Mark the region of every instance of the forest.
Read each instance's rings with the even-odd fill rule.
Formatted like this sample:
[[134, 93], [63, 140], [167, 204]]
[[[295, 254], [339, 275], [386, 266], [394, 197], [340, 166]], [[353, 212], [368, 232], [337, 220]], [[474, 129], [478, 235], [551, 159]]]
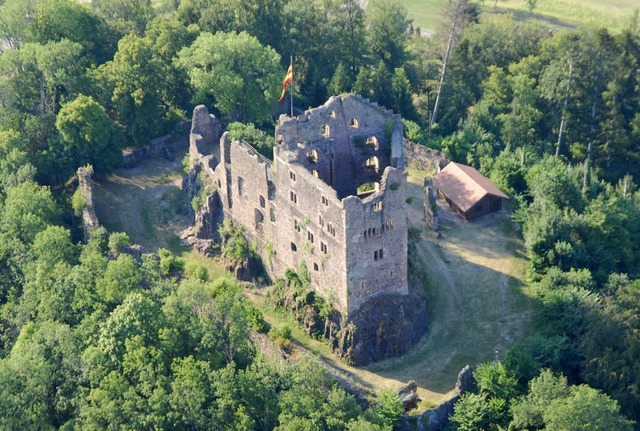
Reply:
[[264, 355], [252, 340], [266, 330], [264, 321], [236, 281], [229, 278], [209, 279], [206, 270], [189, 271], [181, 258], [164, 249], [136, 257], [126, 234], [98, 229], [84, 242], [78, 213], [84, 202], [75, 192], [75, 169], [90, 164], [99, 176], [120, 166], [122, 148], [139, 146], [168, 131], [200, 102], [268, 155], [284, 73], [293, 55], [295, 107], [301, 109], [322, 104], [333, 94], [356, 92], [402, 115], [407, 140], [444, 151], [451, 159], [474, 166], [508, 194], [527, 249], [529, 292], [538, 304], [535, 334], [516, 341], [500, 361], [479, 365], [474, 373], [478, 388], [458, 401], [448, 427], [460, 430], [640, 430], [640, 93], [640, 25], [632, 21], [620, 33], [593, 27], [557, 32], [503, 15], [486, 17], [478, 4], [463, 0], [448, 2], [439, 31], [427, 38], [407, 17], [407, 11], [392, 0], [370, 0], [365, 11], [353, 0], [0, 0], [0, 429], [67, 429], [389, 430], [396, 427], [403, 406], [392, 392], [383, 392], [374, 400], [362, 400], [342, 389], [310, 356], [289, 364]]

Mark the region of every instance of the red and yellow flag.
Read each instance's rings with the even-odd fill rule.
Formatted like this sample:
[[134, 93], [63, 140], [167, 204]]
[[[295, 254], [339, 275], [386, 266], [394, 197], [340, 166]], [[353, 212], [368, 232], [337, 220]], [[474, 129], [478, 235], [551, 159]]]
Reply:
[[293, 77], [292, 62], [291, 62], [288, 69], [285, 77], [283, 82], [283, 86], [282, 93], [278, 101], [281, 102], [284, 98], [287, 86], [287, 85], [293, 81]]

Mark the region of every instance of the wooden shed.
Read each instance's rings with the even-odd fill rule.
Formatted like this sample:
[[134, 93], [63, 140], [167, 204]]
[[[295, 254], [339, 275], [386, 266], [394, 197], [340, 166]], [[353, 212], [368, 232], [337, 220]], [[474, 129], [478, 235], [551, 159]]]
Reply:
[[437, 191], [439, 196], [444, 200], [465, 219], [470, 220], [491, 212], [499, 211], [502, 207], [502, 199], [509, 199], [507, 195], [500, 190], [474, 168], [460, 163], [451, 162], [433, 178], [433, 184]]

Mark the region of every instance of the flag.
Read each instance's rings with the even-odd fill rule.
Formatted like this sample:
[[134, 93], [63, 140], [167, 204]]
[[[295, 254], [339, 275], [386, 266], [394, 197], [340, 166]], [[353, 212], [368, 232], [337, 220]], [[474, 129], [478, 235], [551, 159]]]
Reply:
[[284, 98], [286, 90], [288, 84], [292, 82], [293, 80], [292, 61], [290, 64], [283, 82], [283, 86], [282, 93], [278, 101], [281, 102]]

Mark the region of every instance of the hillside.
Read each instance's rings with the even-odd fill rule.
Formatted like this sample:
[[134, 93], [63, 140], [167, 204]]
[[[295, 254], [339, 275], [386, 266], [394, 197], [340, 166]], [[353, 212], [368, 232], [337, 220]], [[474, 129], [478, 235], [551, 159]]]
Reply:
[[[485, 217], [473, 223], [465, 222], [441, 205], [443, 239], [439, 240], [430, 232], [422, 232], [417, 248], [416, 265], [423, 274], [430, 302], [430, 330], [421, 342], [406, 355], [362, 368], [350, 367], [332, 355], [326, 344], [312, 339], [303, 333], [290, 318], [274, 312], [265, 301], [261, 290], [247, 290], [248, 295], [260, 308], [269, 322], [276, 328], [293, 327], [293, 340], [305, 349], [319, 355], [334, 374], [347, 381], [359, 391], [378, 393], [385, 388], [396, 390], [409, 380], [417, 380], [419, 394], [427, 403], [436, 404], [453, 389], [458, 371], [468, 364], [475, 365], [502, 355], [514, 341], [531, 330], [533, 305], [526, 293], [524, 282], [525, 261], [522, 241], [507, 212]], [[175, 210], [179, 189], [176, 185], [180, 172], [180, 164], [152, 158], [135, 168], [118, 170], [95, 187], [98, 216], [110, 231], [126, 231], [130, 238], [152, 251], [162, 246], [182, 252], [188, 264], [197, 258], [189, 251], [175, 246], [178, 242], [176, 227], [184, 226], [183, 217]], [[409, 194], [414, 199], [408, 207], [411, 226], [423, 231], [422, 209], [423, 201], [421, 184], [426, 173], [412, 169], [409, 178]], [[499, 288], [501, 280], [507, 283], [505, 324], [500, 323], [499, 306]], [[209, 266], [209, 271], [219, 271], [214, 260]], [[150, 211], [160, 207], [162, 211]]]

